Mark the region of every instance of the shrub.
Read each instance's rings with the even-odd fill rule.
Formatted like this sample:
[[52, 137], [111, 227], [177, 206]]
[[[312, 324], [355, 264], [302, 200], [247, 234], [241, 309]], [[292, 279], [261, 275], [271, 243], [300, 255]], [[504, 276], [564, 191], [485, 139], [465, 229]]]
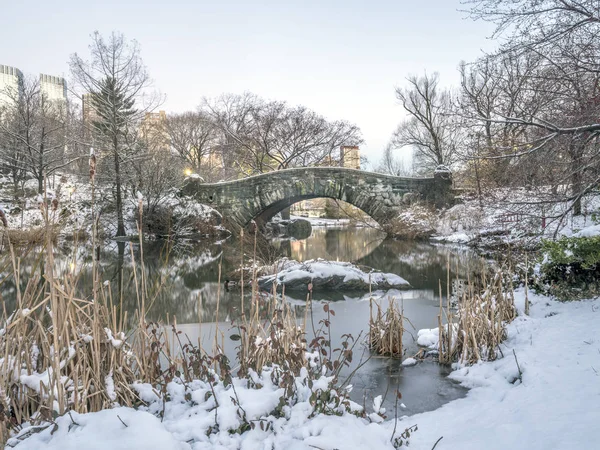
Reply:
[[418, 204], [414, 204], [402, 212], [388, 223], [385, 231], [396, 239], [417, 240], [425, 240], [435, 233], [435, 225], [437, 218], [434, 210]]
[[563, 300], [597, 296], [600, 292], [600, 235], [591, 237], [564, 237], [555, 241], [546, 240], [542, 242], [542, 250], [543, 260], [541, 266], [541, 274], [537, 287], [544, 292]]

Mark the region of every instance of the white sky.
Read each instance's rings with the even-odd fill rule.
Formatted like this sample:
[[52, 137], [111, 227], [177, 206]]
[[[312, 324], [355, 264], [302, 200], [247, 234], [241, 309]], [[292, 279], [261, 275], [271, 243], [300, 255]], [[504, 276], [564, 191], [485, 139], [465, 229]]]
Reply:
[[394, 88], [402, 84], [408, 74], [439, 71], [443, 85], [456, 85], [458, 81], [457, 65], [461, 60], [472, 61], [485, 49], [492, 49], [493, 43], [486, 39], [493, 29], [489, 24], [471, 21], [460, 11], [460, 0], [391, 1], [325, 0], [318, 1], [180, 0], [52, 0], [1, 0], [2, 24], [0, 28], [0, 63], [17, 67], [27, 74], [49, 73], [68, 77], [68, 56], [76, 51], [86, 57], [91, 34], [95, 29], [106, 35], [115, 29], [141, 44], [143, 59], [158, 89], [168, 98], [162, 109], [169, 111], [180, 111], [196, 108], [203, 96], [213, 97], [225, 92], [238, 93], [249, 91], [269, 99], [285, 100], [292, 104], [302, 104], [331, 119], [344, 119], [355, 123], [361, 128], [366, 142], [360, 150], [376, 163], [403, 113], [395, 98]]

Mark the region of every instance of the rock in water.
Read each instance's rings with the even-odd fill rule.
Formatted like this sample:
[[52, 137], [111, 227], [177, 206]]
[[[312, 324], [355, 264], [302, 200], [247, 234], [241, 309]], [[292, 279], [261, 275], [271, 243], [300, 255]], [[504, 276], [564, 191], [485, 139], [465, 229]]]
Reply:
[[274, 284], [281, 286], [285, 285], [286, 290], [307, 290], [310, 282], [314, 291], [323, 290], [340, 290], [353, 291], [373, 289], [403, 289], [410, 288], [410, 284], [400, 276], [394, 274], [371, 271], [367, 272], [368, 268], [362, 269], [348, 262], [337, 262], [318, 259], [302, 263], [295, 261], [287, 261], [284, 267], [276, 274], [263, 276], [258, 279], [259, 287], [266, 290], [271, 290]]
[[298, 239], [306, 239], [311, 236], [312, 231], [312, 227], [310, 221], [303, 219], [295, 219], [289, 222], [287, 229], [287, 234], [292, 237]]

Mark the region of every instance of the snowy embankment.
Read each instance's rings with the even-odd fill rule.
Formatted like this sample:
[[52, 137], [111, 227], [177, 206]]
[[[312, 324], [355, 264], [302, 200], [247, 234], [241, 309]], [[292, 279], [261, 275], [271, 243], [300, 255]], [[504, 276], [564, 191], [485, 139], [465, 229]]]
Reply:
[[542, 194], [522, 189], [497, 189], [486, 194], [481, 201], [477, 198], [462, 198], [460, 204], [442, 212], [435, 220], [435, 240], [441, 242], [468, 244], [479, 247], [493, 247], [507, 244], [525, 247], [536, 246], [542, 238], [552, 239], [555, 234], [570, 236], [588, 227], [596, 225], [594, 218], [600, 214], [600, 196], [590, 196], [583, 199], [582, 215], [574, 216], [568, 210], [568, 203], [549, 203], [548, 194]]
[[[95, 213], [99, 220], [98, 235], [103, 236], [115, 236], [117, 217], [113, 207], [114, 201], [113, 188], [109, 185], [96, 185], [92, 196], [92, 185], [87, 177], [57, 174], [48, 185], [44, 195], [37, 194], [37, 180], [29, 180], [24, 184], [23, 193], [17, 201], [14, 197], [11, 181], [4, 177], [0, 177], [0, 197], [3, 201], [0, 206], [6, 213], [8, 229], [31, 229], [45, 226], [45, 217], [41, 208], [45, 201], [48, 206], [48, 220], [63, 237], [77, 232], [92, 233], [92, 219]], [[160, 208], [160, 214], [169, 216], [163, 219], [170, 227], [179, 227], [173, 231], [179, 234], [193, 234], [199, 228], [203, 230], [214, 228], [217, 232], [225, 230], [220, 225], [220, 216], [213, 208], [200, 203], [189, 197], [179, 197], [176, 188], [165, 193], [157, 204]], [[141, 194], [126, 190], [123, 198], [125, 229], [127, 236], [137, 235], [137, 216], [140, 200], [146, 212], [148, 200]], [[150, 222], [150, 226], [160, 222], [157, 218], [144, 217], [144, 223]]]
[[370, 286], [374, 289], [410, 288], [409, 283], [400, 276], [390, 273], [384, 273], [372, 271], [366, 271], [348, 262], [340, 262], [318, 259], [302, 262], [291, 260], [285, 260], [277, 273], [260, 277], [257, 282], [262, 289], [271, 290], [273, 285], [284, 286], [286, 290], [306, 290], [309, 283], [312, 283], [313, 289], [322, 290], [326, 289], [349, 290], [368, 290]]
[[311, 217], [295, 216], [293, 215], [289, 218], [294, 219], [301, 219], [306, 220], [311, 223], [312, 227], [344, 227], [350, 225], [350, 219], [339, 219], [323, 218]]
[[[525, 449], [596, 449], [600, 439], [600, 334], [600, 300], [563, 303], [530, 294], [531, 316], [520, 315], [508, 327], [509, 336], [502, 346], [504, 359], [457, 369], [450, 376], [471, 389], [466, 397], [447, 404], [437, 410], [399, 419], [395, 436], [416, 423], [419, 430], [411, 434], [409, 449], [430, 450], [439, 439], [436, 450]], [[311, 390], [298, 379], [298, 402], [291, 407], [284, 407], [279, 418], [269, 413], [277, 406], [281, 392], [272, 382], [268, 370], [261, 378], [254, 376], [254, 387], [249, 389], [247, 381], [234, 380], [235, 389], [218, 384], [213, 387], [219, 406], [216, 410], [211, 387], [206, 382], [194, 381], [189, 383], [171, 382], [168, 389], [170, 400], [163, 404], [146, 384], [134, 386], [149, 405], [140, 409], [120, 408], [89, 414], [74, 414], [56, 418], [56, 423], [39, 432], [29, 429], [22, 430], [21, 435], [32, 434], [21, 442], [14, 438], [9, 443], [22, 450], [43, 449], [63, 450], [84, 448], [106, 450], [159, 448], [165, 450], [194, 449], [327, 449], [392, 449], [391, 439], [394, 427], [393, 411], [387, 411], [388, 420], [380, 424], [373, 412], [364, 419], [345, 412], [340, 416], [312, 416], [311, 393], [327, 384], [326, 378], [316, 382]], [[240, 426], [243, 414], [255, 426], [242, 434], [228, 432]], [[525, 293], [521, 290], [516, 293], [522, 306]]]
[[[399, 427], [403, 428], [408, 424], [418, 424], [419, 430], [411, 441], [410, 448], [414, 450], [430, 450], [439, 437], [444, 436], [435, 449], [528, 449], [596, 449], [600, 440], [600, 343], [600, 300], [562, 303], [529, 293], [532, 314], [528, 317], [521, 313], [508, 327], [509, 338], [501, 346], [505, 358], [496, 361], [458, 369], [449, 376], [471, 389], [465, 398], [453, 401], [434, 411], [413, 416], [400, 422]], [[517, 294], [519, 302], [524, 305], [524, 294], [521, 289]]]

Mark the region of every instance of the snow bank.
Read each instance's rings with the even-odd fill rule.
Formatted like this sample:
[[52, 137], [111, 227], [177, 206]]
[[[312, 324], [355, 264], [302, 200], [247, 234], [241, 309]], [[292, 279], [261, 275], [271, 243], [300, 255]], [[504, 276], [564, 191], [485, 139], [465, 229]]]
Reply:
[[[59, 234], [66, 236], [81, 231], [91, 234], [92, 230], [93, 208], [99, 215], [99, 235], [113, 236], [116, 231], [116, 212], [111, 208], [106, 208], [113, 200], [112, 186], [106, 185], [95, 185], [94, 208], [92, 206], [92, 187], [88, 177], [78, 177], [74, 175], [56, 174], [53, 182], [49, 182], [45, 200], [57, 199], [56, 208], [50, 206], [48, 212], [50, 222], [58, 226]], [[28, 180], [24, 185], [25, 196], [20, 202], [12, 201], [3, 205], [9, 228], [29, 229], [44, 226], [45, 222], [41, 206], [45, 198], [37, 193], [37, 180]], [[172, 189], [161, 197], [159, 205], [170, 209], [174, 218], [192, 218], [187, 222], [205, 222], [210, 226], [220, 216], [216, 210], [189, 197], [179, 197], [176, 189]], [[139, 207], [139, 202], [145, 203], [149, 196], [141, 192], [132, 193], [127, 191], [123, 199], [126, 235], [137, 235], [136, 215]], [[0, 178], [0, 198], [14, 198], [9, 189], [11, 185]]]
[[[458, 369], [449, 376], [471, 389], [466, 397], [447, 404], [435, 411], [412, 416], [399, 422], [397, 427], [404, 429], [409, 425], [418, 424], [419, 429], [410, 440], [411, 450], [430, 450], [438, 439], [443, 436], [436, 449], [478, 450], [483, 449], [596, 449], [600, 440], [600, 343], [600, 300], [562, 303], [530, 293], [531, 317], [520, 315], [508, 327], [509, 337], [501, 347], [505, 357], [496, 361]], [[522, 290], [516, 292], [518, 304], [524, 305], [524, 294]], [[513, 351], [515, 351], [522, 374], [522, 383]], [[385, 424], [391, 432], [393, 425], [392, 421]]]
[[[27, 450], [43, 448], [48, 450], [93, 449], [97, 450], [130, 449], [195, 449], [238, 449], [251, 450], [274, 449], [350, 449], [365, 448], [392, 449], [388, 430], [374, 423], [384, 420], [376, 413], [385, 411], [375, 403], [376, 411], [368, 415], [373, 419], [361, 418], [346, 412], [335, 415], [313, 415], [312, 394], [328, 386], [331, 379], [324, 377], [315, 381], [311, 389], [299, 377], [296, 382], [298, 401], [292, 406], [284, 406], [280, 416], [270, 414], [279, 404], [283, 390], [272, 383], [270, 370], [261, 375], [253, 374], [254, 388], [250, 387], [248, 380], [233, 379], [233, 386], [226, 387], [221, 383], [209, 384], [199, 380], [188, 383], [172, 382], [166, 387], [170, 400], [165, 403], [161, 402], [148, 384], [137, 384], [133, 386], [150, 405], [136, 410], [129, 408], [118, 408], [90, 414], [74, 414], [56, 419], [57, 428], [52, 426], [23, 440], [16, 448]], [[245, 422], [255, 424], [243, 433], [238, 430]], [[20, 433], [21, 437], [34, 430], [29, 428]], [[19, 441], [18, 436], [8, 443], [13, 445]], [[353, 408], [360, 409], [359, 405], [353, 404]], [[162, 421], [156, 418], [162, 414]]]
[[[15, 447], [20, 450], [56, 449], [65, 450], [119, 450], [142, 449], [185, 450], [193, 448], [187, 443], [182, 442], [164, 426], [156, 416], [142, 411], [137, 411], [131, 408], [116, 408], [88, 414], [71, 413], [72, 419], [69, 415], [61, 417], [56, 420], [57, 426], [55, 432], [51, 434], [54, 427], [51, 425], [43, 431], [25, 439]], [[14, 446], [20, 440], [13, 438], [7, 443]]]
[[585, 228], [577, 232], [572, 235], [574, 237], [592, 237], [600, 235], [600, 225], [594, 225]]
[[600, 226], [593, 224], [594, 216], [600, 214], [600, 195], [586, 196], [583, 200], [583, 215], [574, 216], [568, 210], [570, 204], [548, 191], [533, 191], [522, 188], [520, 189], [496, 189], [485, 193], [481, 201], [475, 197], [464, 197], [461, 203], [440, 213], [436, 225], [435, 240], [453, 243], [463, 243], [480, 247], [492, 247], [508, 244], [527, 247], [535, 247], [542, 238], [553, 239], [556, 231], [559, 235], [574, 236], [591, 236], [600, 234]]

